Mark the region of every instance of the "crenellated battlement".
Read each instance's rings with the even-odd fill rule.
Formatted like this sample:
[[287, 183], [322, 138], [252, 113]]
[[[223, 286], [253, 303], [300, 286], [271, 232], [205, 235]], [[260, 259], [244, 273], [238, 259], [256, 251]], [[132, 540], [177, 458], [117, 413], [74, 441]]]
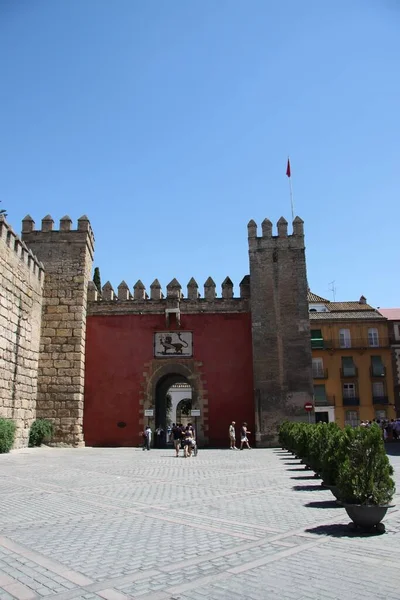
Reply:
[[44, 270], [45, 270], [43, 264], [33, 253], [21, 239], [13, 230], [11, 226], [6, 221], [4, 215], [0, 215], [0, 242], [10, 249], [15, 254], [15, 258], [25, 265], [28, 271], [30, 271], [33, 275], [37, 277], [38, 281], [43, 282]]
[[88, 284], [88, 294], [89, 312], [99, 314], [104, 310], [108, 312], [112, 311], [128, 313], [143, 312], [163, 312], [167, 306], [178, 304], [185, 312], [211, 312], [215, 310], [219, 312], [242, 312], [248, 310], [248, 300], [250, 296], [250, 279], [247, 274], [239, 284], [239, 296], [234, 297], [234, 284], [230, 278], [226, 277], [221, 285], [221, 294], [218, 296], [216, 282], [209, 276], [203, 285], [203, 296], [199, 291], [199, 285], [192, 276], [186, 287], [186, 294], [183, 293], [181, 283], [175, 278], [168, 284], [163, 292], [160, 282], [157, 278], [150, 284], [150, 293], [146, 292], [146, 287], [141, 280], [137, 281], [131, 291], [125, 281], [120, 282], [116, 292], [108, 280], [104, 285], [100, 293], [92, 280]]
[[230, 278], [226, 277], [221, 285], [221, 295], [219, 298], [216, 289], [216, 284], [210, 276], [204, 284], [204, 293], [203, 298], [198, 291], [199, 287], [193, 276], [187, 284], [187, 295], [185, 296], [182, 291], [182, 287], [178, 280], [174, 278], [166, 287], [166, 294], [163, 293], [161, 285], [156, 278], [150, 286], [150, 296], [146, 291], [145, 286], [140, 279], [135, 283], [132, 293], [124, 280], [119, 285], [116, 293], [111, 283], [108, 281], [104, 284], [100, 293], [93, 281], [88, 282], [88, 301], [93, 302], [123, 302], [127, 301], [138, 302], [148, 302], [165, 300], [170, 299], [185, 300], [189, 302], [222, 300], [233, 299], [243, 299], [249, 297], [249, 277], [247, 274], [239, 284], [240, 292], [240, 297], [235, 298], [233, 290], [234, 285]]
[[41, 220], [41, 230], [35, 230], [35, 222], [31, 216], [27, 215], [22, 221], [22, 238], [27, 241], [28, 245], [31, 241], [36, 243], [45, 242], [58, 242], [81, 243], [84, 238], [86, 242], [93, 259], [95, 238], [88, 218], [85, 214], [77, 220], [77, 229], [72, 229], [72, 220], [67, 214], [59, 220], [59, 229], [54, 229], [54, 221], [51, 215], [47, 215]]
[[265, 248], [304, 248], [304, 221], [298, 216], [292, 221], [292, 233], [288, 235], [288, 221], [282, 216], [277, 223], [277, 235], [273, 235], [273, 224], [268, 218], [264, 219], [261, 225], [261, 236], [258, 236], [258, 228], [255, 220], [250, 220], [248, 224], [248, 238], [250, 251]]

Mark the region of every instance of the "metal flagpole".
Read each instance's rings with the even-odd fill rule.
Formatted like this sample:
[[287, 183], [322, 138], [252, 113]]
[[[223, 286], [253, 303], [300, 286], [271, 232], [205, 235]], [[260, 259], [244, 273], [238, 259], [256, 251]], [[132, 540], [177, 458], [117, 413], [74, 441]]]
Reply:
[[294, 212], [293, 195], [291, 178], [291, 174], [290, 157], [288, 157], [287, 168], [286, 174], [287, 174], [289, 180], [290, 198], [291, 206], [292, 222], [294, 219]]

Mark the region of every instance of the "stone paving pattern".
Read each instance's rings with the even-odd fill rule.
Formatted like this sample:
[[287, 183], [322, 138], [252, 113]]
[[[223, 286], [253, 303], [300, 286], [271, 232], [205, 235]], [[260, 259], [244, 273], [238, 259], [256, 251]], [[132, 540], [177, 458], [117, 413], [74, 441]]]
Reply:
[[[291, 600], [377, 599], [398, 600], [400, 585], [400, 506], [399, 497], [385, 519], [386, 533], [382, 535], [358, 535], [347, 526], [349, 520], [344, 510], [336, 505], [330, 492], [321, 488], [320, 481], [288, 454], [277, 449], [257, 449], [249, 451], [204, 450], [191, 459], [175, 458], [173, 450], [153, 450], [146, 452], [134, 448], [104, 449], [85, 448], [71, 449], [20, 449], [0, 458], [0, 600], [54, 598], [61, 600], [122, 600], [139, 598], [143, 600], [263, 600], [268, 599]], [[391, 459], [400, 490], [400, 456], [392, 455]]]

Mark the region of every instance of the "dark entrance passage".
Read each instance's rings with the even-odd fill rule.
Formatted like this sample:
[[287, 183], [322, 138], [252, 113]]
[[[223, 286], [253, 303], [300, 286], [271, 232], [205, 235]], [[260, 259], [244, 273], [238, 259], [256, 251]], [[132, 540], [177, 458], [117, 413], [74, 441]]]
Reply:
[[329, 423], [329, 413], [327, 412], [316, 412], [315, 415], [315, 421], [316, 423], [321, 422]]
[[173, 411], [174, 398], [169, 390], [178, 384], [185, 384], [190, 387], [188, 380], [183, 375], [171, 373], [162, 377], [157, 383], [155, 392], [154, 439], [154, 446], [157, 448], [165, 448], [170, 442], [169, 437], [169, 433], [171, 429], [172, 421], [171, 417], [176, 418], [179, 414], [176, 408]]

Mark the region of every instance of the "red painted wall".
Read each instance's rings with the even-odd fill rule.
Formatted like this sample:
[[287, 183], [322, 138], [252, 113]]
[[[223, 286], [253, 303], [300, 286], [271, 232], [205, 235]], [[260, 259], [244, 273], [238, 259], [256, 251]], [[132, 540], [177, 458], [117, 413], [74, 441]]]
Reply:
[[[125, 315], [91, 316], [87, 317], [85, 399], [84, 410], [84, 437], [87, 445], [137, 446], [139, 442], [139, 394], [146, 362], [153, 360], [153, 333], [165, 329], [165, 315], [145, 315]], [[233, 314], [209, 314], [181, 315], [181, 329], [193, 331], [194, 359], [203, 363], [201, 370], [205, 379], [208, 395], [209, 417], [209, 438], [211, 446], [228, 446], [228, 428], [231, 420], [236, 420], [238, 436], [240, 423], [247, 420], [250, 430], [254, 433], [254, 414], [251, 327], [251, 314], [241, 313]], [[127, 422], [125, 429], [117, 427], [118, 422]]]

